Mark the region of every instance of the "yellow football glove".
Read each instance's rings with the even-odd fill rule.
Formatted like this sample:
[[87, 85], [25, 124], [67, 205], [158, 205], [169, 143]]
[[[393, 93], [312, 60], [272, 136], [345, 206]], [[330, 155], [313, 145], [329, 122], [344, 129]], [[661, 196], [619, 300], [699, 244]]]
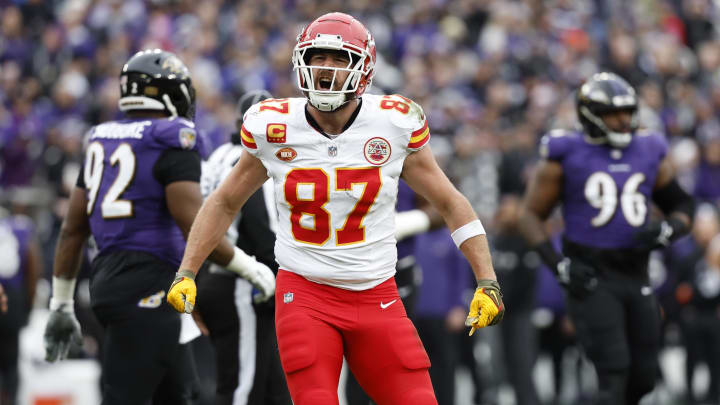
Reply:
[[195, 303], [197, 291], [196, 286], [194, 281], [195, 275], [191, 270], [179, 270], [169, 290], [167, 297], [168, 303], [178, 312], [192, 313]]
[[464, 325], [471, 327], [469, 334], [471, 336], [476, 329], [494, 325], [500, 322], [503, 317], [505, 309], [502, 300], [502, 295], [498, 282], [494, 280], [478, 280], [478, 286], [473, 297], [469, 312]]

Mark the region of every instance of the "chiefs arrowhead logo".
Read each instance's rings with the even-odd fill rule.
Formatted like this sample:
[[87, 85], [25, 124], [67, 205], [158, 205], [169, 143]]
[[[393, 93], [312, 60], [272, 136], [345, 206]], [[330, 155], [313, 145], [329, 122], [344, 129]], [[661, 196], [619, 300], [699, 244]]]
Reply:
[[391, 147], [388, 141], [380, 137], [374, 137], [367, 141], [364, 147], [364, 155], [367, 161], [375, 165], [381, 165], [388, 161], [391, 155]]
[[297, 153], [294, 149], [289, 147], [285, 147], [277, 151], [275, 154], [277, 158], [286, 162], [289, 162], [293, 160], [297, 157]]

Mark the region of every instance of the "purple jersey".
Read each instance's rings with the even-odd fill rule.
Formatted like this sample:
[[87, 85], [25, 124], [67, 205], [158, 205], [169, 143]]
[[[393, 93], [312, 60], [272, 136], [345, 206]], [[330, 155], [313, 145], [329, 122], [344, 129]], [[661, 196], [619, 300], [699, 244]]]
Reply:
[[148, 252], [175, 265], [179, 264], [185, 245], [183, 236], [166, 205], [164, 186], [155, 177], [153, 173], [156, 162], [167, 149], [199, 150], [200, 145], [192, 122], [181, 118], [175, 119], [127, 119], [108, 122], [90, 129], [86, 152], [83, 176], [88, 202], [87, 210], [90, 220], [90, 227], [100, 253], [116, 250], [132, 250]]
[[418, 264], [422, 270], [422, 277], [423, 281], [419, 289], [415, 313], [419, 317], [444, 317], [453, 308], [459, 306], [464, 308], [467, 304], [464, 300], [466, 290], [473, 290], [470, 266], [460, 251], [456, 247], [446, 227], [417, 235], [417, 249], [415, 253]]
[[720, 201], [720, 165], [712, 165], [705, 161], [702, 161], [698, 167], [696, 176], [697, 180], [694, 192], [695, 196], [700, 199], [714, 202], [716, 201]]
[[29, 218], [22, 216], [12, 216], [0, 220], [0, 256], [2, 259], [0, 262], [0, 280], [5, 287], [11, 287], [19, 290], [24, 288], [24, 276], [27, 266], [29, 244], [34, 233], [34, 226]]
[[663, 135], [640, 130], [625, 149], [614, 149], [607, 146], [588, 142], [582, 133], [565, 131], [553, 131], [543, 137], [541, 147], [541, 155], [562, 164], [563, 171], [562, 208], [565, 225], [565, 236], [570, 242], [605, 249], [634, 247], [634, 236], [638, 229], [645, 225], [649, 210], [649, 205], [659, 166], [667, 151], [667, 144]]

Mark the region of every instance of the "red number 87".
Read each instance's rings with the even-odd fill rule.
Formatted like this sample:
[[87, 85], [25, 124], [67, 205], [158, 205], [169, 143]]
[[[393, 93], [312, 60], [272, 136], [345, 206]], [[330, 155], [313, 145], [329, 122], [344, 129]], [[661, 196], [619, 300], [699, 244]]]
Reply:
[[[330, 237], [330, 213], [323, 207], [329, 202], [329, 178], [326, 172], [318, 167], [308, 169], [294, 169], [289, 172], [284, 183], [284, 192], [286, 200], [291, 208], [290, 220], [293, 237], [301, 242], [317, 245], [323, 245]], [[381, 186], [380, 167], [370, 167], [368, 168], [341, 168], [335, 169], [336, 179], [336, 190], [351, 190], [353, 184], [365, 184], [362, 195], [348, 216], [342, 228], [335, 231], [337, 245], [345, 245], [365, 241], [365, 229], [362, 225], [363, 217], [368, 213], [378, 194]], [[313, 185], [313, 198], [303, 199], [298, 196], [298, 187], [302, 184]], [[303, 214], [313, 216], [314, 226], [310, 228], [303, 226], [300, 221]]]

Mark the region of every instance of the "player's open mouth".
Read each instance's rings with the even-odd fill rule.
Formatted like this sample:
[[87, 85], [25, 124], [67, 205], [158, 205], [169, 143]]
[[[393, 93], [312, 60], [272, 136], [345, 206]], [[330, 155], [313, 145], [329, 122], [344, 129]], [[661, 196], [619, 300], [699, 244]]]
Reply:
[[318, 79], [318, 89], [321, 90], [329, 90], [331, 89], [332, 81], [330, 78], [326, 78], [324, 77]]

